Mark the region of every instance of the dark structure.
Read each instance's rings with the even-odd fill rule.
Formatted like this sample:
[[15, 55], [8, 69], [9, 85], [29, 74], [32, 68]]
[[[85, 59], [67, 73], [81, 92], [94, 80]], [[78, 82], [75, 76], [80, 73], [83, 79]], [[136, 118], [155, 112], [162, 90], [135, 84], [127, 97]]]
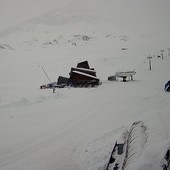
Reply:
[[81, 62], [77, 64], [77, 68], [83, 68], [90, 69], [90, 67], [88, 63], [88, 61], [84, 61], [82, 62]]
[[117, 77], [113, 75], [114, 76], [109, 76], [108, 79], [108, 81], [116, 81], [117, 79]]
[[170, 80], [165, 84], [165, 89], [164, 87], [165, 92], [170, 92]]
[[[120, 167], [118, 161], [119, 163], [118, 159], [119, 155], [123, 155], [125, 143], [120, 143], [116, 141], [116, 143], [115, 144], [109, 160], [109, 162], [106, 169], [107, 170], [111, 169], [112, 166], [113, 170], [118, 170]], [[123, 169], [122, 167], [121, 169]]]
[[89, 86], [93, 87], [97, 85], [99, 85], [99, 78], [97, 78], [96, 73], [96, 71], [92, 68], [90, 68], [88, 62], [86, 61], [82, 61], [84, 62], [78, 63], [77, 68], [72, 67], [70, 72], [69, 85], [71, 86], [78, 87], [76, 86], [81, 87], [89, 87]]
[[59, 86], [63, 86], [61, 87], [66, 86], [67, 86], [69, 82], [69, 78], [64, 77], [60, 76], [58, 78], [57, 85]]
[[169, 169], [170, 161], [170, 150], [169, 148], [166, 152], [166, 155], [165, 153], [164, 157], [162, 161], [162, 164], [161, 165], [163, 170], [168, 170]]
[[57, 83], [56, 82], [52, 82], [50, 83], [45, 85], [41, 85], [40, 88], [41, 89], [51, 88], [49, 89], [53, 88], [56, 88], [57, 87]]
[[41, 84], [40, 89], [53, 88], [62, 88], [66, 86], [79, 87], [93, 87], [97, 85], [99, 85], [99, 78], [97, 78], [96, 74], [96, 70], [95, 72], [94, 68], [90, 68], [88, 61], [84, 61], [77, 64], [77, 67], [72, 67], [70, 73], [69, 72], [70, 77], [68, 78], [60, 76], [58, 77], [58, 81], [56, 82], [50, 83], [46, 85], [42, 85]]

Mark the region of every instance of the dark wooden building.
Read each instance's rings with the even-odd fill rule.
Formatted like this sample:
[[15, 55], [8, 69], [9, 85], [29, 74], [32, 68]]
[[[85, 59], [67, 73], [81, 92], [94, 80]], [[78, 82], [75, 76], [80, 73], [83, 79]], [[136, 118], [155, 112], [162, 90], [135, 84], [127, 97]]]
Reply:
[[96, 71], [92, 68], [90, 68], [88, 63], [87, 61], [83, 61], [85, 62], [78, 63], [77, 68], [72, 67], [71, 70], [69, 74], [70, 74], [69, 83], [72, 86], [76, 86], [85, 87], [99, 85], [99, 78], [97, 78], [96, 73]]
[[50, 84], [40, 86], [41, 89], [50, 88], [62, 88], [66, 86], [81, 87], [93, 87], [97, 85], [99, 85], [99, 78], [97, 78], [96, 74], [96, 70], [95, 72], [94, 68], [90, 68], [88, 61], [84, 61], [77, 64], [77, 67], [72, 67], [70, 72], [69, 75], [70, 76], [69, 78], [61, 76], [58, 77], [58, 81], [57, 82], [49, 83]]
[[69, 78], [61, 76], [58, 77], [57, 85], [61, 86], [65, 85], [63, 86], [67, 86], [69, 82]]

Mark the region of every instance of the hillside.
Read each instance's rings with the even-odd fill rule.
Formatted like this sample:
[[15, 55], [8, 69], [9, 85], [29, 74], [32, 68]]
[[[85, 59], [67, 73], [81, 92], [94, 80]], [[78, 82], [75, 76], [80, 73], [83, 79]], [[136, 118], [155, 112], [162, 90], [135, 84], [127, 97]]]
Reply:
[[[132, 124], [137, 121], [142, 122], [132, 136], [135, 136], [135, 140], [132, 159], [126, 165], [126, 170], [161, 170], [162, 159], [169, 148], [169, 139], [170, 135], [169, 126], [170, 114], [169, 116], [170, 102], [169, 93], [164, 93], [164, 84], [170, 79], [169, 72], [170, 56], [168, 52], [170, 47], [169, 35], [169, 2], [160, 0], [139, 2], [134, 0], [128, 1], [98, 0], [88, 0], [80, 2], [75, 0], [68, 3], [64, 0], [64, 5], [43, 14], [11, 27], [0, 33], [0, 75], [1, 79], [0, 90], [0, 170], [7, 170], [88, 170], [105, 170], [109, 161], [115, 142], [126, 132], [130, 129]], [[90, 67], [94, 68], [102, 84], [94, 88], [75, 88], [69, 87], [58, 89], [53, 94], [52, 89], [40, 89], [40, 85], [50, 83], [41, 68], [45, 69], [51, 81], [57, 81], [58, 75], [68, 77], [71, 67], [75, 67], [79, 61], [89, 61]], [[116, 81], [107, 81], [108, 77], [118, 71], [132, 71], [136, 71], [133, 81], [122, 82], [121, 78]], [[152, 71], [149, 68], [147, 56], [152, 56]], [[164, 58], [160, 58], [162, 49]], [[161, 14], [156, 11], [162, 10]]]

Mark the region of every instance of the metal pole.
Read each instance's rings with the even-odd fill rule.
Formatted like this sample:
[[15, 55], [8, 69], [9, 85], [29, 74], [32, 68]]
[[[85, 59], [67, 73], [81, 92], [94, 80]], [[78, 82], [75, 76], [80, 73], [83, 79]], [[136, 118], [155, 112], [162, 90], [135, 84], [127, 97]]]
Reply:
[[163, 54], [164, 50], [161, 50], [161, 55], [163, 60]]
[[150, 56], [148, 57], [149, 61], [149, 70], [152, 70], [151, 61], [152, 57]]
[[42, 66], [40, 66], [46, 76], [50, 83], [51, 83], [51, 81], [49, 77]]

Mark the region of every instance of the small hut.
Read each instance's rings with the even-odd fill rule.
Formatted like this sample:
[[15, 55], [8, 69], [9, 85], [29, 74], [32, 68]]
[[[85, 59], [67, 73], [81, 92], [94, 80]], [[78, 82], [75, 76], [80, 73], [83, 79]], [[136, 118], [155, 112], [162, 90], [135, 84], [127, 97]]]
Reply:
[[88, 61], [84, 61], [77, 64], [77, 67], [72, 67], [70, 73], [69, 72], [70, 77], [69, 78], [61, 76], [58, 77], [58, 81], [57, 82], [53, 82], [46, 85], [42, 85], [41, 84], [40, 89], [53, 88], [62, 88], [66, 86], [81, 87], [93, 87], [97, 85], [99, 85], [99, 78], [97, 78], [96, 74], [96, 70], [95, 72], [94, 68], [90, 68]]
[[75, 86], [84, 87], [99, 85], [99, 78], [97, 78], [96, 73], [96, 71], [94, 69], [89, 67], [89, 65], [87, 61], [84, 61], [80, 63], [79, 62], [76, 68], [74, 67], [72, 67], [70, 72], [69, 75], [70, 73], [69, 83], [71, 86]]
[[57, 85], [62, 87], [67, 86], [69, 82], [69, 78], [61, 76], [58, 77]]

